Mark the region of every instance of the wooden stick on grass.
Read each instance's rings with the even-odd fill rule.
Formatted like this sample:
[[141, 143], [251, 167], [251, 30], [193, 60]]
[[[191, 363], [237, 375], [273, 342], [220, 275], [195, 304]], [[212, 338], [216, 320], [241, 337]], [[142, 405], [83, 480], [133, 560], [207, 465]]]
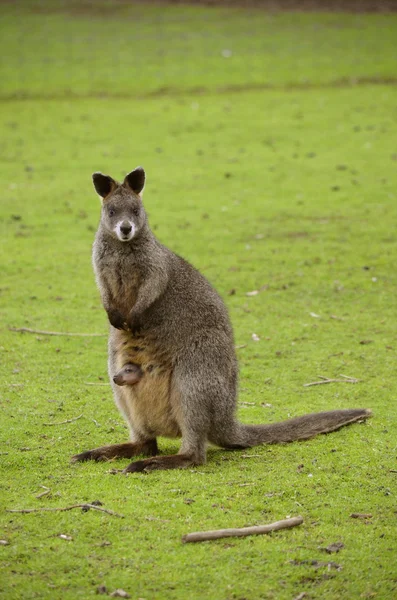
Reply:
[[281, 529], [294, 527], [303, 523], [303, 518], [300, 516], [282, 520], [266, 525], [256, 526], [241, 528], [224, 529], [200, 532], [196, 532], [184, 535], [182, 538], [182, 542], [186, 543], [191, 542], [197, 542], [217, 539], [229, 537], [239, 537], [263, 534]]
[[337, 383], [341, 382], [350, 383], [358, 383], [359, 381], [358, 379], [351, 377], [343, 375], [339, 375], [344, 379], [327, 378], [327, 377], [320, 376], [321, 381], [310, 382], [302, 385], [306, 387], [325, 384], [332, 383]]
[[103, 334], [97, 333], [61, 332], [40, 330], [22, 327], [23, 328], [16, 328], [10, 327], [8, 330], [16, 332], [29, 333], [42, 335], [57, 336], [69, 336], [92, 337], [103, 337], [107, 335], [106, 333]]
[[74, 509], [79, 508], [87, 510], [92, 509], [100, 511], [120, 518], [124, 518], [124, 515], [119, 514], [115, 512], [101, 507], [93, 504], [86, 503], [84, 504], [77, 504], [66, 507], [54, 507], [56, 508], [49, 507], [29, 509], [5, 509], [11, 513], [22, 513], [24, 514], [38, 512], [43, 512], [68, 511]]
[[36, 494], [36, 498], [39, 499], [51, 493], [51, 489], [45, 486], [40, 486], [45, 490], [37, 495]]
[[69, 419], [59, 422], [47, 423], [43, 423], [44, 426], [52, 426], [61, 425], [69, 423], [76, 421], [82, 417], [83, 415], [83, 413], [78, 416], [70, 419]]

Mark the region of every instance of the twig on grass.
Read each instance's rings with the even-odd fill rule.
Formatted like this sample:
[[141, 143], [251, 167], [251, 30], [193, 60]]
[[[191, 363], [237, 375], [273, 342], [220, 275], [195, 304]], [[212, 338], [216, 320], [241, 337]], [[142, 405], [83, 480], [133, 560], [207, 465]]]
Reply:
[[303, 518], [299, 516], [288, 519], [281, 520], [267, 525], [238, 528], [224, 529], [200, 532], [196, 532], [184, 535], [182, 538], [182, 542], [186, 543], [191, 542], [195, 542], [211, 540], [229, 537], [240, 537], [252, 535], [256, 535], [268, 533], [276, 530], [293, 527], [303, 523]]
[[240, 455], [240, 457], [245, 459], [246, 458], [261, 457], [264, 455], [258, 454], [244, 454]]
[[100, 511], [120, 518], [124, 518], [124, 516], [111, 510], [103, 508], [93, 504], [86, 503], [84, 504], [77, 504], [66, 507], [45, 507], [30, 509], [6, 509], [7, 512], [14, 513], [22, 513], [24, 514], [38, 512], [52, 512], [61, 511], [59, 512], [68, 511], [74, 509], [80, 508], [86, 511], [92, 509]]
[[226, 485], [231, 486], [243, 487], [248, 486], [253, 486], [257, 485], [258, 481], [252, 482], [246, 482], [242, 483], [238, 481], [230, 481], [228, 482], [224, 482], [214, 483], [213, 482], [212, 487], [222, 487]]
[[40, 486], [45, 490], [37, 495], [36, 494], [36, 498], [39, 499], [51, 493], [51, 489], [45, 486]]
[[93, 382], [84, 382], [85, 385], [98, 386], [109, 386], [109, 383]]
[[[257, 484], [255, 483], [241, 483], [239, 484], [234, 484], [239, 487], [255, 486]], [[232, 484], [227, 484], [230, 485], [234, 485]]]
[[108, 334], [92, 333], [68, 332], [61, 332], [40, 330], [22, 327], [23, 328], [17, 328], [9, 327], [9, 330], [15, 332], [29, 333], [42, 335], [57, 336], [68, 336], [91, 337], [104, 337]]
[[82, 417], [83, 415], [83, 413], [78, 416], [71, 419], [68, 419], [64, 421], [51, 423], [43, 423], [43, 425], [48, 426], [52, 426], [65, 424], [70, 423], [76, 421]]
[[303, 384], [303, 387], [306, 387], [331, 383], [337, 383], [341, 382], [350, 383], [358, 383], [359, 381], [358, 379], [348, 376], [340, 374], [341, 379], [331, 378], [320, 376], [320, 381], [311, 382], [309, 383]]

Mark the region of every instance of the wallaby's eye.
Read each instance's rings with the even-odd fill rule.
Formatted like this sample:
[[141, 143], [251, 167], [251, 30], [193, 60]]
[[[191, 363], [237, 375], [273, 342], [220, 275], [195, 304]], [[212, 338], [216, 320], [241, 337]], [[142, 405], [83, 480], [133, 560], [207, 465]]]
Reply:
[[140, 207], [134, 207], [132, 210], [133, 214], [136, 216], [138, 216], [140, 211], [139, 208]]
[[108, 213], [109, 217], [110, 217], [114, 216], [115, 212], [115, 210], [111, 208], [109, 208]]

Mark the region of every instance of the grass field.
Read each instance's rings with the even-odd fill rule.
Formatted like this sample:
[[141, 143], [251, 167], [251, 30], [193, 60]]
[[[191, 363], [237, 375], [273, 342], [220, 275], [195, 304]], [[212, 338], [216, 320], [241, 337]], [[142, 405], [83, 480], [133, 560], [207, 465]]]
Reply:
[[[0, 216], [0, 388], [1, 420], [0, 539], [0, 597], [15, 599], [83, 599], [121, 588], [134, 599], [288, 600], [299, 597], [324, 600], [363, 598], [390, 599], [397, 596], [396, 491], [397, 396], [396, 392], [397, 128], [396, 58], [397, 15], [279, 12], [98, 1], [95, 5], [73, 2], [1, 3], [3, 46], [0, 100], [0, 169], [3, 186]], [[91, 183], [91, 172], [101, 170], [118, 178], [141, 163], [147, 171], [145, 202], [152, 225], [161, 241], [196, 265], [218, 289], [230, 310], [241, 367], [239, 416], [243, 422], [262, 423], [330, 408], [367, 406], [375, 412], [372, 420], [308, 442], [233, 452], [212, 448], [205, 467], [124, 477], [109, 472], [127, 463], [69, 464], [71, 454], [104, 444], [126, 441], [127, 429], [113, 402], [106, 375], [107, 323], [91, 270], [91, 246], [99, 215], [99, 203]], [[183, 545], [180, 536], [191, 531], [262, 524], [299, 514], [305, 519], [300, 527], [265, 536]], [[9, 509], [64, 507], [98, 500], [125, 518], [94, 511], [10, 513]], [[98, 337], [51, 336], [10, 331], [19, 328], [103, 335]], [[303, 387], [323, 376], [339, 379], [344, 374], [360, 381]], [[162, 452], [176, 452], [178, 441], [160, 439]], [[323, 549], [336, 542], [345, 544], [338, 554], [329, 554]], [[371, 514], [367, 519], [352, 519], [351, 513]]]

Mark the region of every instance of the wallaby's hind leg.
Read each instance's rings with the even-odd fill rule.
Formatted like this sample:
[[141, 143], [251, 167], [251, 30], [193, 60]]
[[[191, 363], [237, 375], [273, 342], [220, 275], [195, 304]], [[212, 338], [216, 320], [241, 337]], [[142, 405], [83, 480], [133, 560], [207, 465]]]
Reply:
[[175, 369], [173, 376], [171, 388], [171, 402], [182, 436], [182, 443], [179, 453], [175, 455], [160, 456], [133, 462], [125, 468], [125, 473], [182, 468], [204, 464], [206, 460], [206, 453], [207, 435], [209, 428], [209, 420], [208, 411], [202, 409], [214, 392], [208, 384], [208, 379], [198, 373], [187, 373], [186, 377], [181, 367]]
[[155, 456], [158, 452], [158, 448], [156, 439], [139, 442], [130, 442], [105, 446], [83, 452], [72, 457], [70, 461], [75, 462], [91, 460], [100, 461], [105, 461], [116, 458], [130, 458], [141, 455], [148, 456]]
[[146, 472], [154, 470], [163, 470], [179, 468], [186, 468], [190, 466], [197, 466], [205, 463], [206, 459], [206, 435], [201, 432], [188, 431], [183, 434], [181, 448], [178, 454], [173, 455], [159, 456], [138, 461], [133, 462], [124, 469], [123, 473], [142, 472]]
[[205, 431], [196, 428], [192, 428], [189, 424], [189, 419], [185, 417], [185, 424], [181, 424], [182, 434], [182, 444], [179, 453], [174, 455], [156, 456], [146, 459], [133, 462], [124, 469], [123, 473], [142, 472], [146, 472], [154, 470], [163, 470], [181, 468], [200, 465], [206, 463], [206, 436]]
[[201, 463], [194, 462], [192, 455], [175, 454], [177, 455], [159, 456], [133, 462], [124, 469], [122, 473], [145, 472], [156, 470], [164, 470], [180, 468], [186, 468], [190, 466], [196, 465]]

